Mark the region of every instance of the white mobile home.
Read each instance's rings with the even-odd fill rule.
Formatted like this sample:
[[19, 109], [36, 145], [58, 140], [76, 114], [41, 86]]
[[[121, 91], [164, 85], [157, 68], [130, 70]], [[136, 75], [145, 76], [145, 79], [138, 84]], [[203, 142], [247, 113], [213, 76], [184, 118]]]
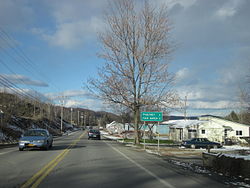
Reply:
[[233, 122], [219, 118], [211, 116], [207, 116], [203, 117], [200, 117], [199, 120], [174, 120], [168, 121], [169, 126], [170, 130], [170, 139], [177, 141], [188, 140], [186, 139], [197, 138], [207, 138], [212, 141], [223, 142], [227, 139], [231, 139], [236, 142], [245, 142], [245, 140], [240, 138], [245, 137], [250, 137], [250, 126], [238, 123]]

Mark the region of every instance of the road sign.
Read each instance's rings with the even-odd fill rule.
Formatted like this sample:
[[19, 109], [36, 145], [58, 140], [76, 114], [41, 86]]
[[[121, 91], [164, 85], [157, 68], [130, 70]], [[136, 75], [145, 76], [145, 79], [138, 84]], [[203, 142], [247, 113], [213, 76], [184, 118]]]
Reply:
[[157, 121], [163, 121], [163, 116], [162, 112], [141, 112], [140, 116], [140, 120], [143, 121], [152, 121], [150, 122]]

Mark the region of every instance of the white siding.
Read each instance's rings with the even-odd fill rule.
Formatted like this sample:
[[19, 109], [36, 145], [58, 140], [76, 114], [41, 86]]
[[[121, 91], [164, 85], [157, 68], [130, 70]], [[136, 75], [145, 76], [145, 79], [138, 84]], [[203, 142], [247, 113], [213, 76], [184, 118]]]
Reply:
[[242, 137], [249, 137], [250, 135], [250, 126], [233, 122], [213, 117], [209, 116], [207, 117], [201, 117], [199, 120], [201, 121], [184, 121], [182, 120], [170, 121], [171, 124], [170, 129], [170, 139], [177, 141], [187, 140], [188, 139], [196, 137], [205, 138], [207, 138], [212, 141], [220, 142], [224, 142], [226, 138], [230, 138], [235, 141], [245, 142], [244, 141], [244, 140], [239, 138]]

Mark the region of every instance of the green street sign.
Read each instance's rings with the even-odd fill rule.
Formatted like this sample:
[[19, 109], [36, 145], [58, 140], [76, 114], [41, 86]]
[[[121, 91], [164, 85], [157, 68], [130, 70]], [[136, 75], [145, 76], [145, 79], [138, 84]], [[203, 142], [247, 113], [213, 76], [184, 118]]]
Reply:
[[151, 122], [156, 121], [163, 121], [163, 116], [162, 112], [141, 112], [140, 115], [140, 120], [143, 121], [153, 121]]

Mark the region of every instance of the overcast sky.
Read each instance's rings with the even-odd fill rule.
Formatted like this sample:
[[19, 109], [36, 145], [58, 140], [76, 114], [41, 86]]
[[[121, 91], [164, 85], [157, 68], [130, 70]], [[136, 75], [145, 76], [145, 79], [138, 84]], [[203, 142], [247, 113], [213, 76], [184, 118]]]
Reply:
[[[107, 5], [107, 0], [42, 0], [38, 1], [28, 0], [0, 0], [0, 74], [20, 87], [29, 90], [35, 90], [45, 95], [53, 98], [60, 95], [68, 96], [66, 106], [83, 107], [95, 110], [105, 110], [101, 102], [91, 97], [84, 87], [88, 78], [97, 75], [97, 67], [102, 66], [103, 60], [96, 57], [99, 47], [97, 40], [97, 32], [103, 29], [103, 12]], [[153, 3], [160, 4], [164, 3], [168, 6], [170, 19], [173, 27], [171, 33], [173, 39], [177, 45], [177, 49], [172, 55], [170, 71], [177, 75], [175, 88], [183, 99], [187, 94], [188, 102], [188, 115], [198, 115], [203, 114], [224, 115], [233, 109], [237, 109], [239, 98], [239, 88], [243, 88], [250, 71], [250, 0], [152, 0]], [[140, 4], [141, 0], [135, 1]], [[178, 114], [176, 111], [171, 114]]]

